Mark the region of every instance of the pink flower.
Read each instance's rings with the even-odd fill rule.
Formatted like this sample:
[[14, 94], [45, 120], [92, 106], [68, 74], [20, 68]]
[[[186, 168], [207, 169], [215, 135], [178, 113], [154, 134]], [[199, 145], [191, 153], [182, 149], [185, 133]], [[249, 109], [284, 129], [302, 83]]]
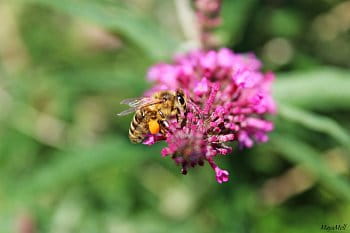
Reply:
[[266, 142], [268, 138], [267, 133], [273, 130], [273, 123], [265, 119], [265, 115], [276, 113], [276, 106], [271, 94], [271, 88], [274, 78], [273, 72], [264, 73], [260, 71], [261, 63], [253, 54], [246, 55], [234, 53], [226, 47], [217, 51], [196, 51], [176, 58], [174, 64], [161, 64], [151, 67], [148, 74], [149, 80], [154, 83], [154, 87], [146, 93], [151, 94], [160, 90], [168, 90], [182, 89], [185, 93], [188, 100], [188, 111], [181, 117], [185, 119], [181, 124], [175, 120], [170, 120], [167, 134], [163, 136], [157, 135], [150, 135], [143, 143], [150, 145], [158, 141], [165, 140], [168, 146], [162, 149], [162, 156], [171, 156], [175, 163], [182, 166], [182, 173], [186, 174], [189, 168], [208, 162], [216, 174], [217, 183], [228, 182], [229, 173], [221, 169], [215, 164], [214, 159], [217, 155], [226, 155], [232, 153], [232, 148], [226, 144], [237, 140], [240, 148], [251, 147], [257, 142]]
[[208, 81], [205, 77], [199, 82], [198, 82], [194, 88], [194, 94], [198, 95], [199, 96], [204, 94], [208, 92], [209, 89], [209, 85]]
[[216, 174], [216, 178], [217, 182], [221, 184], [221, 183], [226, 182], [229, 180], [229, 172], [225, 170], [223, 170], [216, 166], [214, 169]]

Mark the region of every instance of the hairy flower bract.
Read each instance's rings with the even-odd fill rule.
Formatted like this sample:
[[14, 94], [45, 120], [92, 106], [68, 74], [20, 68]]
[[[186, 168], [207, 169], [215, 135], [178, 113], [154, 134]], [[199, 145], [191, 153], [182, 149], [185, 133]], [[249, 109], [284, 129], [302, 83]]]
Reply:
[[154, 135], [149, 135], [143, 143], [149, 145], [164, 139], [168, 145], [161, 152], [163, 156], [171, 156], [177, 164], [182, 165], [182, 173], [186, 175], [188, 168], [208, 162], [215, 172], [217, 183], [227, 182], [229, 175], [228, 171], [220, 169], [213, 160], [218, 155], [226, 155], [232, 152], [232, 142], [236, 141], [239, 148], [251, 147], [257, 142], [265, 142], [269, 139], [267, 133], [273, 129], [273, 123], [266, 119], [266, 115], [276, 113], [276, 106], [271, 94], [271, 85], [274, 80], [273, 72], [261, 73], [261, 62], [252, 54], [238, 54], [225, 47], [217, 51], [197, 51], [175, 57], [174, 62], [170, 64], [160, 63], [151, 67], [148, 73], [148, 79], [155, 85], [145, 94], [149, 95], [160, 90], [174, 90], [179, 88], [184, 91], [188, 99], [188, 112], [183, 114], [183, 122], [171, 121], [166, 136]]

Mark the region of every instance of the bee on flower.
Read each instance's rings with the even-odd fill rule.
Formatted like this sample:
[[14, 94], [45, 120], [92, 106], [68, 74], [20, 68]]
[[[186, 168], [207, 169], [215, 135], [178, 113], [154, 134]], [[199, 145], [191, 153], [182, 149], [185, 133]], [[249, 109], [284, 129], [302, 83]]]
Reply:
[[[231, 153], [232, 149], [227, 143], [237, 141], [241, 148], [253, 146], [255, 142], [265, 142], [269, 139], [267, 133], [273, 129], [273, 123], [266, 120], [266, 116], [276, 112], [276, 106], [271, 94], [271, 85], [274, 79], [274, 74], [270, 72], [264, 73], [260, 72], [261, 64], [253, 54], [237, 54], [228, 49], [224, 48], [217, 51], [198, 51], [176, 57], [173, 64], [162, 63], [151, 67], [148, 73], [148, 78], [155, 86], [145, 93], [154, 100], [161, 93], [172, 93], [172, 104], [177, 110], [168, 112], [158, 119], [161, 130], [151, 131], [150, 126], [143, 133], [139, 142], [150, 145], [162, 140], [166, 140], [167, 146], [161, 150], [162, 156], [171, 156], [175, 163], [182, 166], [182, 173], [186, 174], [189, 168], [208, 162], [216, 174], [216, 178], [219, 183], [228, 181], [229, 172], [221, 169], [215, 163], [214, 158], [218, 155], [226, 155]], [[180, 89], [184, 104], [177, 97]], [[161, 103], [165, 103], [164, 98]]]

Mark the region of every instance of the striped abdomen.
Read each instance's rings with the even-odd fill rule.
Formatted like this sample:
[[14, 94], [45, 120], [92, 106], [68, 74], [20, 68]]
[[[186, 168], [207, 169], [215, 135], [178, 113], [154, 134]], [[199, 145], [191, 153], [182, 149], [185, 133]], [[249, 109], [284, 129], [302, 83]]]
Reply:
[[131, 122], [129, 130], [129, 138], [132, 143], [141, 143], [144, 139], [144, 138], [148, 131], [148, 128], [147, 121], [144, 117], [141, 111], [142, 110], [137, 110]]

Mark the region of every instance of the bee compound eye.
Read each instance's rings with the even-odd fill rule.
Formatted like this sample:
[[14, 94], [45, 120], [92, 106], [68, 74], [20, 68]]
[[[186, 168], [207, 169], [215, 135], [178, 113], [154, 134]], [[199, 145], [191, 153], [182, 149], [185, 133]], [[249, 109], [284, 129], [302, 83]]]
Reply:
[[177, 99], [180, 104], [183, 105], [185, 104], [185, 101], [183, 97], [179, 95], [178, 97], [177, 95]]

